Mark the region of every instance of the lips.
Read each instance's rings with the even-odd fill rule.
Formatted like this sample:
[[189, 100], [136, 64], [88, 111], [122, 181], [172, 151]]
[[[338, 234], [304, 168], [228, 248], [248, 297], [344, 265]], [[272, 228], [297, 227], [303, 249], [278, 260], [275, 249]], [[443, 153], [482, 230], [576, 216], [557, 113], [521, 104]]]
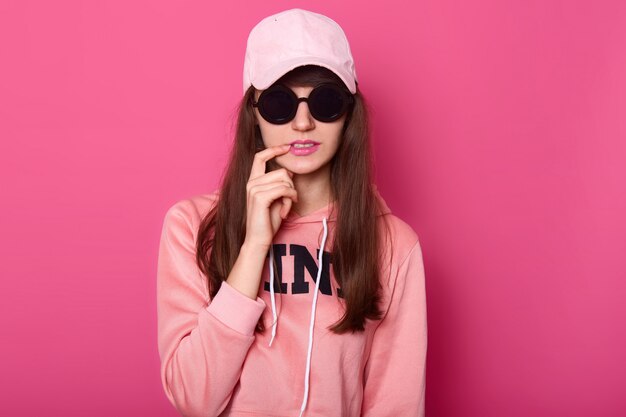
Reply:
[[[297, 140], [290, 143], [291, 147], [290, 149], [290, 153], [296, 156], [305, 156], [314, 153], [319, 147], [320, 144], [321, 143], [306, 139], [308, 140]], [[306, 146], [296, 147], [295, 144], [308, 145]]]
[[310, 143], [315, 145], [319, 145], [319, 142], [314, 141], [306, 139], [307, 140], [296, 140], [291, 142], [290, 145], [299, 144], [308, 144]]

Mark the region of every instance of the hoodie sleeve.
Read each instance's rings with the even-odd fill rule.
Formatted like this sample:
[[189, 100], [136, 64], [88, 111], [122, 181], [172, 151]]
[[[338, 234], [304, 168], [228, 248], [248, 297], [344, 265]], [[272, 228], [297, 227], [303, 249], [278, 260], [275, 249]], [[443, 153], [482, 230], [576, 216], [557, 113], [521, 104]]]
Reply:
[[254, 328], [265, 307], [264, 302], [259, 298], [252, 300], [224, 282], [210, 303], [206, 282], [195, 261], [195, 244], [190, 211], [185, 202], [179, 202], [169, 209], [164, 219], [159, 248], [157, 276], [158, 349], [161, 361], [161, 380], [167, 397], [183, 416], [218, 415], [227, 405], [240, 376], [245, 357], [254, 340]]
[[361, 415], [365, 417], [406, 416], [424, 417], [425, 408], [425, 365], [427, 345], [427, 330], [425, 284], [423, 262], [419, 240], [413, 247], [399, 268], [398, 274], [387, 313], [375, 333], [368, 361], [365, 368], [364, 379], [364, 392]]

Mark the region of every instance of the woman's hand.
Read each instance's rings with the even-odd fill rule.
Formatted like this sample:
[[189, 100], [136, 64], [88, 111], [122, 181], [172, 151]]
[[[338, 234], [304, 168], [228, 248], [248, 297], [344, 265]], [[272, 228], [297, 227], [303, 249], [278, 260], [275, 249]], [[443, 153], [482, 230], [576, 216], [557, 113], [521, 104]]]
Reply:
[[289, 151], [289, 145], [276, 146], [265, 149], [255, 154], [250, 176], [247, 185], [247, 206], [246, 233], [245, 242], [269, 248], [273, 237], [280, 227], [283, 219], [287, 217], [293, 203], [298, 201], [296, 191], [292, 179], [294, 174], [283, 168], [266, 173], [266, 163], [271, 159]]

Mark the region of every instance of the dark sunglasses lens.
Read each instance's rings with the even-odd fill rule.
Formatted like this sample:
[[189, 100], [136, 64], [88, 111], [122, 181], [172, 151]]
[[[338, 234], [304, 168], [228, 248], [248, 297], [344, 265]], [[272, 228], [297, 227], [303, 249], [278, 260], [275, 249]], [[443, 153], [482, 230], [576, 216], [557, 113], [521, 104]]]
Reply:
[[313, 97], [309, 97], [309, 107], [313, 117], [324, 122], [330, 122], [339, 119], [345, 111], [346, 107], [346, 98], [342, 91], [338, 88], [330, 86], [320, 86], [312, 91]]
[[272, 123], [279, 124], [288, 122], [292, 118], [292, 114], [294, 107], [294, 101], [292, 96], [288, 92], [281, 89], [275, 89], [277, 90], [268, 91], [260, 98], [259, 107], [261, 114], [265, 119]]

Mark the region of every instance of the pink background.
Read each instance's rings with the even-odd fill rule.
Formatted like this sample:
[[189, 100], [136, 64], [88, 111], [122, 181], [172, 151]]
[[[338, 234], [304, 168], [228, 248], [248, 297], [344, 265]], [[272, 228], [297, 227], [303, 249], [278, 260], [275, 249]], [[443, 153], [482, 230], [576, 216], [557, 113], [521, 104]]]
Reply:
[[248, 30], [263, 17], [295, 5], [326, 14], [341, 23], [351, 42], [361, 86], [372, 107], [379, 189], [395, 213], [413, 226], [421, 237], [427, 278], [429, 328], [427, 415], [451, 417], [530, 416], [626, 416], [626, 219], [626, 7], [622, 1], [492, 0], [383, 1], [365, 4], [359, 1], [288, 2], [112, 1], [4, 1], [0, 2], [0, 159], [1, 191], [0, 416], [176, 416], [160, 386], [156, 334], [155, 278], [158, 241], [165, 210], [179, 199], [215, 189], [230, 146], [234, 109], [240, 96], [243, 57]]

